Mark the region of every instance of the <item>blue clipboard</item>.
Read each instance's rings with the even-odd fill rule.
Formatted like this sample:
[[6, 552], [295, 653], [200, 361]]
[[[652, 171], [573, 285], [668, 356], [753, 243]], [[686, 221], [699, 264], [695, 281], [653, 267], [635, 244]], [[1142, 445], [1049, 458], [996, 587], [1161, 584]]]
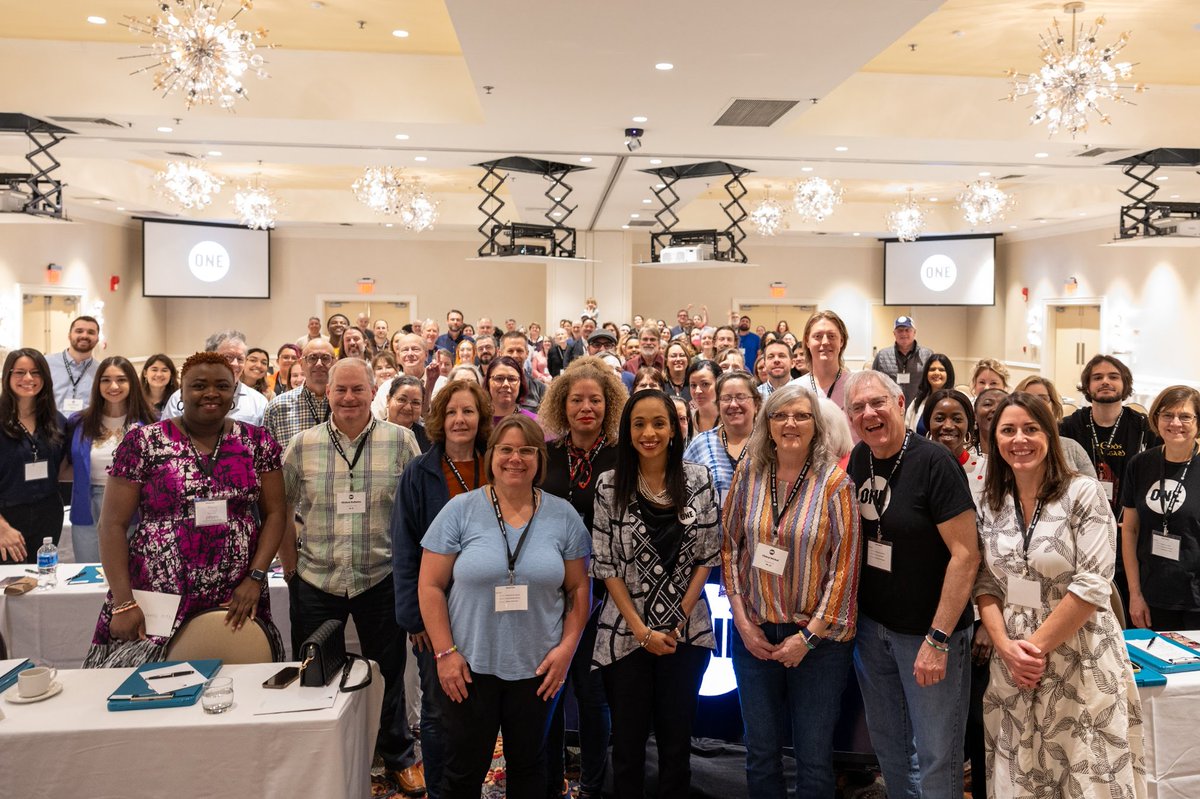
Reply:
[[0, 693], [6, 690], [16, 683], [21, 672], [29, 668], [33, 668], [35, 664], [29, 660], [25, 659], [0, 676]]
[[142, 674], [143, 672], [176, 665], [190, 665], [207, 678], [211, 679], [221, 669], [222, 661], [218, 659], [199, 659], [201, 660], [159, 662], [143, 664], [118, 687], [107, 699], [107, 709], [111, 712], [189, 706], [195, 704], [199, 698], [205, 686], [201, 684], [167, 694], [156, 694]]
[[[1123, 631], [1130, 658], [1141, 665], [1147, 666], [1163, 675], [1200, 670], [1200, 651], [1150, 630], [1142, 629], [1127, 629]], [[1161, 652], [1148, 651], [1140, 646], [1135, 646], [1133, 642], [1145, 643], [1151, 641], [1161, 648]]]

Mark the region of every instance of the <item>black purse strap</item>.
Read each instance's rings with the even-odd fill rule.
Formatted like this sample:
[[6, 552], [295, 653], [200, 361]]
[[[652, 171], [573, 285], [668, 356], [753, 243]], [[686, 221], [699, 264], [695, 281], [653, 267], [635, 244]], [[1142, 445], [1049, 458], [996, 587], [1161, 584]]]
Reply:
[[[346, 661], [344, 665], [339, 686], [339, 690], [344, 693], [354, 692], [365, 688], [371, 684], [373, 679], [373, 673], [370, 662], [359, 654], [346, 652]], [[352, 686], [346, 686], [355, 660], [361, 660], [366, 666], [366, 678], [361, 682]]]

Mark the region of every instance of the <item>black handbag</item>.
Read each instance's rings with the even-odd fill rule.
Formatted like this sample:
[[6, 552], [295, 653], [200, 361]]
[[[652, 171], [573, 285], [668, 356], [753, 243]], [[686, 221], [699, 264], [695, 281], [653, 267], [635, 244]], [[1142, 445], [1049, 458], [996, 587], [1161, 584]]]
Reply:
[[[341, 674], [339, 690], [343, 692], [357, 691], [370, 685], [372, 680], [372, 670], [369, 662], [360, 655], [346, 652], [344, 623], [337, 620], [326, 620], [303, 643], [298, 654], [301, 661], [300, 670], [300, 682], [303, 687], [319, 687], [329, 685], [340, 668]], [[367, 664], [367, 675], [364, 681], [352, 686], [346, 686], [355, 658]]]

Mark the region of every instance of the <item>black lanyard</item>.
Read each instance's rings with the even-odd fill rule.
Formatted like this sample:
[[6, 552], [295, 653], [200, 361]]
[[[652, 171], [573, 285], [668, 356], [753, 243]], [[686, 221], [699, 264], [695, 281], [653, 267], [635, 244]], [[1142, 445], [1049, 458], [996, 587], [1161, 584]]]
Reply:
[[331, 409], [327, 402], [323, 416], [319, 413], [317, 405], [313, 398], [312, 392], [305, 387], [303, 390], [303, 395], [307, 402], [313, 421], [314, 425], [323, 423], [329, 419]]
[[224, 427], [219, 433], [212, 452], [207, 461], [201, 454], [196, 446], [192, 433], [184, 421], [182, 416], [179, 416], [179, 423], [188, 440], [189, 445], [195, 457], [198, 469], [211, 481], [214, 476], [215, 468], [220, 456], [220, 450], [224, 435]]
[[[1088, 421], [1091, 437], [1093, 452], [1093, 461], [1095, 466], [1099, 466], [1104, 459], [1100, 447], [1092, 411], [1089, 408]], [[1114, 424], [1105, 447], [1110, 449], [1114, 442], [1124, 410], [1123, 406]]]
[[744, 440], [742, 451], [736, 459], [730, 454], [725, 427], [722, 423], [719, 427], [719, 436], [725, 452], [731, 464], [735, 469], [740, 463], [746, 452], [746, 443]]
[[1183, 490], [1187, 474], [1195, 458], [1195, 447], [1193, 453], [1185, 465], [1182, 473], [1177, 481], [1176, 487], [1168, 499], [1165, 484], [1166, 456], [1164, 448], [1163, 456], [1160, 466], [1159, 494], [1162, 505], [1162, 531], [1165, 536], [1168, 532], [1169, 520], [1179, 496]]
[[39, 450], [36, 437], [26, 427], [18, 418], [17, 423], [30, 443], [34, 462], [37, 462], [39, 454]]
[[[467, 492], [471, 490], [457, 468], [453, 460], [449, 457], [448, 453], [443, 452], [444, 459], [449, 466], [454, 476], [464, 492]], [[477, 455], [473, 456], [474, 472], [474, 490], [479, 488], [480, 465], [479, 460]]]
[[71, 360], [67, 355], [65, 349], [62, 353], [63, 363], [70, 383], [72, 387], [72, 398], [77, 397], [76, 390], [79, 383], [86, 375], [94, 361], [94, 358], [89, 358], [84, 364], [78, 378], [75, 377], [71, 366]]
[[839, 369], [828, 391], [824, 392], [820, 387], [815, 377], [815, 372], [809, 372], [810, 380], [815, 393], [819, 396], [823, 395], [827, 398], [831, 399], [834, 391], [843, 373], [843, 369], [839, 367]]
[[515, 567], [520, 554], [531, 533], [533, 522], [537, 512], [537, 501], [536, 488], [532, 492], [532, 512], [530, 518], [526, 524], [515, 551], [510, 548], [505, 524], [496, 492], [494, 488], [489, 492], [499, 527], [505, 544], [509, 585], [515, 584]]
[[909, 444], [912, 432], [906, 431], [898, 457], [890, 472], [884, 489], [876, 492], [875, 484], [874, 455], [869, 453], [869, 472], [871, 484], [870, 489], [872, 493], [871, 501], [876, 511], [877, 521], [876, 540], [883, 540], [883, 516], [887, 492], [890, 492], [890, 485], [897, 477], [905, 453]]
[[770, 464], [770, 487], [772, 516], [773, 522], [772, 530], [775, 540], [779, 537], [778, 532], [782, 519], [787, 509], [795, 498], [809, 471], [811, 463], [811, 457], [805, 463], [795, 482], [789, 492], [782, 507], [778, 506], [776, 471], [776, 464]]
[[1028, 526], [1025, 525], [1024, 516], [1022, 508], [1019, 500], [1015, 493], [1013, 496], [1014, 508], [1017, 522], [1022, 534], [1023, 546], [1022, 556], [1027, 565], [1029, 547], [1034, 529], [1039, 521], [1043, 508], [1043, 502], [1040, 498], [1036, 504], [1032, 518]]
[[355, 452], [353, 462], [349, 459], [337, 436], [332, 420], [328, 423], [327, 430], [332, 443], [342, 460], [347, 464], [349, 470], [350, 492], [354, 492], [354, 470], [361, 457], [366, 444], [377, 423], [373, 418], [371, 424], [363, 434]]
[[918, 348], [914, 340], [912, 350], [906, 355], [902, 354], [897, 343], [893, 345], [897, 362], [898, 370], [897, 374], [908, 371], [908, 362], [913, 356], [917, 354]]

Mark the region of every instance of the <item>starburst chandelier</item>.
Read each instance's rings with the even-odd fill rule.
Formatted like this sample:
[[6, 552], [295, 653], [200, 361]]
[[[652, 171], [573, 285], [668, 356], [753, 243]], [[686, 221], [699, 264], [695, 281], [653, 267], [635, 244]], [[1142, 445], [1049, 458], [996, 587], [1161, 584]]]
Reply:
[[425, 192], [419, 181], [412, 180], [402, 187], [403, 196], [399, 208], [399, 216], [406, 229], [418, 232], [431, 229], [437, 220], [439, 202]]
[[794, 191], [793, 206], [799, 216], [806, 221], [821, 221], [832, 214], [836, 206], [841, 204], [844, 192], [838, 181], [829, 182], [819, 177], [812, 177], [797, 185]]
[[911, 190], [909, 190], [907, 200], [903, 203], [898, 203], [894, 210], [888, 213], [886, 218], [887, 226], [898, 238], [902, 242], [909, 242], [914, 241], [922, 234], [925, 224], [925, 212], [913, 199]]
[[1033, 95], [1033, 109], [1029, 124], [1038, 124], [1044, 121], [1051, 136], [1064, 128], [1074, 135], [1088, 130], [1088, 113], [1094, 113], [1101, 123], [1108, 124], [1111, 120], [1099, 107], [1099, 101], [1130, 103], [1120, 90], [1131, 87], [1135, 92], [1145, 91], [1143, 84], [1123, 88], [1117, 81], [1131, 77], [1133, 65], [1127, 62], [1114, 63], [1115, 56], [1128, 44], [1129, 32], [1122, 33], [1116, 42], [1106, 47], [1098, 47], [1097, 40], [1106, 19], [1099, 17], [1089, 31], [1085, 32], [1083, 24], [1076, 24], [1077, 14], [1085, 8], [1083, 2], [1069, 2], [1064, 7], [1064, 12], [1071, 14], [1071, 37], [1068, 45], [1056, 19], [1050, 29], [1039, 37], [1043, 65], [1038, 72], [1026, 74], [1010, 70], [1006, 73], [1014, 82], [1008, 100], [1013, 101], [1018, 96]]
[[786, 209], [769, 194], [767, 198], [763, 200], [749, 212], [749, 219], [759, 234], [766, 237], [771, 237], [777, 235], [786, 215]]
[[261, 175], [256, 175], [249, 184], [239, 186], [232, 202], [242, 224], [251, 229], [264, 230], [274, 228], [278, 214], [280, 202], [277, 196], [261, 183]]
[[378, 213], [389, 214], [398, 214], [402, 198], [403, 177], [400, 170], [392, 167], [368, 167], [360, 177], [353, 182], [352, 188], [357, 199], [365, 205]]
[[220, 192], [224, 182], [206, 169], [202, 163], [194, 162], [173, 161], [168, 163], [166, 169], [155, 174], [155, 184], [160, 193], [177, 205], [185, 209], [202, 209], [211, 204], [214, 195]]
[[156, 62], [134, 72], [154, 71], [153, 87], [165, 96], [177, 91], [183, 92], [188, 110], [197, 104], [216, 104], [223, 108], [232, 109], [238, 98], [247, 99], [247, 93], [242, 80], [249, 71], [261, 78], [268, 78], [262, 55], [256, 51], [267, 34], [265, 29], [239, 30], [236, 20], [239, 15], [252, 8], [252, 0], [241, 0], [235, 13], [223, 23], [218, 18], [225, 0], [174, 0], [175, 10], [164, 0], [159, 4], [160, 16], [140, 19], [128, 16], [125, 27], [134, 32], [152, 37], [153, 43], [144, 47], [151, 52], [129, 58], [152, 58]]
[[963, 192], [957, 195], [957, 207], [962, 213], [964, 218], [970, 225], [985, 224], [1004, 218], [1005, 213], [1015, 204], [1012, 196], [1000, 189], [995, 182], [988, 180], [978, 180], [967, 185]]

